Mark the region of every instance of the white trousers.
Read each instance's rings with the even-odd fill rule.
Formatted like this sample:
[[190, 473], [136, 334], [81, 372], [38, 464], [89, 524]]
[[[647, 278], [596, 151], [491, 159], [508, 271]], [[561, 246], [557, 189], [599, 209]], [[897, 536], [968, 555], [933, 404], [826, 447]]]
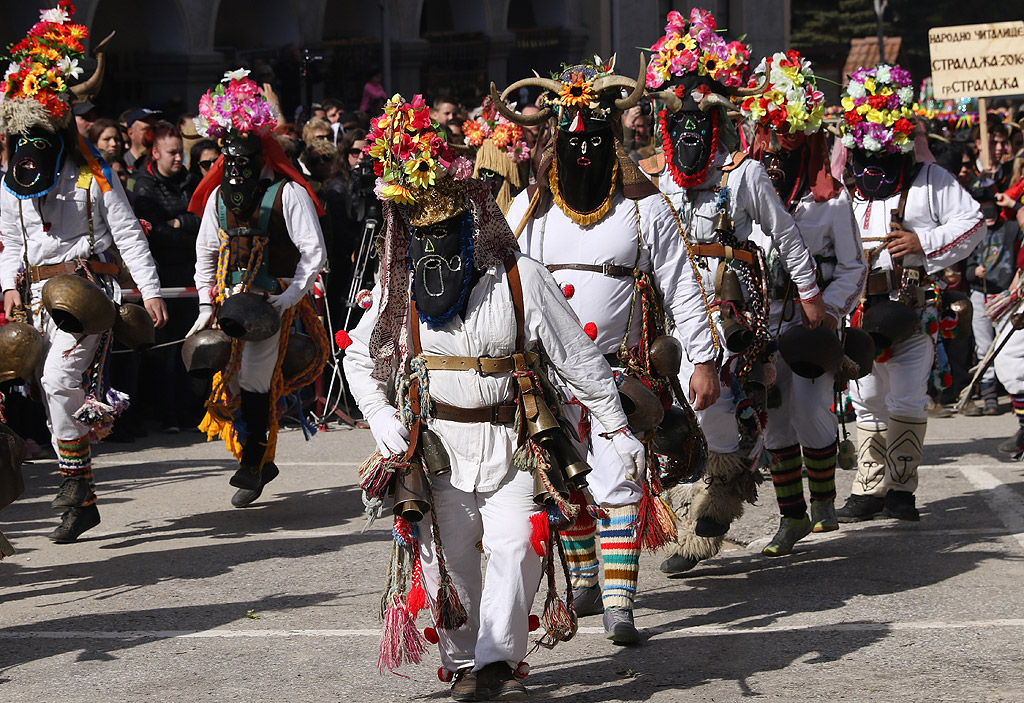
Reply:
[[995, 358], [992, 368], [999, 381], [1010, 394], [1017, 395], [1024, 393], [1024, 331], [1015, 330], [1009, 323], [1007, 315], [999, 328], [999, 339], [1001, 344], [1005, 340], [1007, 335], [1013, 335]]
[[74, 420], [73, 416], [84, 404], [86, 396], [84, 377], [95, 357], [102, 335], [76, 336], [59, 330], [43, 307], [39, 305], [36, 314], [36, 328], [42, 330], [44, 346], [44, 355], [38, 371], [45, 409], [53, 447], [57, 452], [57, 442], [77, 439], [90, 432], [88, 427]]
[[776, 386], [781, 393], [782, 401], [779, 408], [769, 409], [766, 433], [766, 447], [772, 451], [797, 444], [807, 448], [818, 449], [828, 446], [835, 441], [838, 421], [831, 408], [834, 397], [834, 374], [827, 373], [816, 379], [810, 379], [795, 375], [780, 355], [776, 354]]
[[878, 429], [888, 427], [890, 415], [913, 419], [927, 418], [927, 385], [934, 359], [934, 344], [929, 336], [919, 333], [899, 344], [893, 346], [891, 359], [883, 363], [875, 362], [871, 373], [862, 379], [850, 382], [850, 392], [858, 424]]
[[[467, 493], [451, 487], [450, 475], [430, 478], [447, 569], [468, 616], [468, 623], [456, 631], [438, 630], [440, 655], [443, 666], [450, 671], [471, 666], [475, 672], [490, 663], [505, 661], [514, 669], [527, 655], [529, 612], [542, 575], [541, 559], [530, 545], [531, 526], [529, 519], [538, 507], [533, 501], [533, 481], [530, 473], [512, 468], [496, 491]], [[433, 543], [427, 536], [430, 525], [429, 514], [420, 524], [420, 548], [426, 592], [431, 600], [436, 596], [439, 578]], [[487, 562], [486, 581], [481, 575], [481, 555], [477, 545], [481, 542]]]
[[[720, 397], [711, 407], [695, 412], [708, 444], [709, 451], [720, 454], [728, 454], [739, 450], [739, 434], [735, 413], [734, 396], [731, 388], [722, 383]], [[679, 380], [684, 391], [688, 394], [690, 381], [694, 368], [684, 355], [679, 376]], [[721, 327], [719, 325], [719, 336], [723, 339]]]
[[246, 342], [243, 348], [240, 366], [237, 378], [237, 384], [243, 390], [258, 393], [269, 393], [273, 374], [279, 354], [279, 344], [281, 331], [267, 339], [256, 342]]
[[[971, 290], [970, 299], [973, 307], [972, 326], [976, 354], [978, 359], [982, 359], [995, 338], [995, 328], [990, 320], [984, 313], [984, 306], [987, 298], [982, 292]], [[997, 373], [993, 365], [981, 376], [981, 383], [989, 383], [995, 381]]]

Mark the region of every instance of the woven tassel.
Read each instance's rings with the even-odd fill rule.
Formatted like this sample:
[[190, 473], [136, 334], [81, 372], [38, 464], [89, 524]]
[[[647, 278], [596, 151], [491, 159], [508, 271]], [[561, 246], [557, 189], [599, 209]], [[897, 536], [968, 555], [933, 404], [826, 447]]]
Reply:
[[536, 553], [542, 557], [546, 556], [548, 552], [548, 545], [550, 538], [550, 531], [547, 510], [536, 512], [530, 517], [531, 528], [530, 543]]
[[[455, 630], [463, 626], [468, 620], [468, 614], [459, 597], [446, 566], [441, 538], [435, 510], [430, 510], [431, 515], [435, 548], [439, 577], [439, 586], [437, 596], [433, 605], [433, 614], [435, 623], [438, 628], [449, 630]], [[431, 493], [431, 505], [433, 502]]]
[[676, 539], [675, 517], [669, 507], [659, 495], [651, 491], [649, 483], [645, 482], [643, 488], [643, 495], [639, 501], [636, 528], [638, 532], [640, 545], [650, 551], [656, 551]]
[[392, 594], [391, 601], [384, 614], [384, 626], [380, 642], [378, 664], [378, 673], [383, 674], [385, 670], [397, 674], [397, 669], [405, 663], [417, 664], [421, 662], [426, 650], [426, 643], [401, 598], [399, 594]]
[[422, 584], [422, 565], [417, 555], [413, 569], [412, 580], [412, 584], [406, 602], [407, 610], [411, 618], [415, 620], [420, 610], [424, 608], [426, 604], [426, 594]]
[[574, 526], [578, 531], [589, 530], [593, 530], [596, 524], [594, 518], [589, 511], [586, 496], [580, 489], [575, 489], [570, 492], [570, 502], [574, 505], [579, 506], [580, 510], [575, 520]]

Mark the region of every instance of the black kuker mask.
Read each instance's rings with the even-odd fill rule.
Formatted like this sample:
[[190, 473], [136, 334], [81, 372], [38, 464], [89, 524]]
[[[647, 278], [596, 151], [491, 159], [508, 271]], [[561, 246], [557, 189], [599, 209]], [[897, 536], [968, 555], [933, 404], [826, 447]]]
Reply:
[[760, 162], [765, 168], [769, 178], [786, 207], [791, 206], [800, 196], [806, 182], [805, 165], [806, 145], [793, 150], [763, 151], [760, 158]]
[[609, 196], [615, 156], [614, 136], [610, 125], [602, 124], [598, 127], [579, 132], [561, 130], [557, 133], [555, 147], [558, 170], [559, 192], [566, 205], [576, 212], [584, 214], [597, 210]]
[[672, 146], [672, 161], [676, 169], [684, 176], [696, 176], [705, 170], [717, 146], [714, 142], [714, 126], [712, 114], [697, 109], [682, 111], [666, 115], [665, 129]]
[[64, 152], [64, 141], [62, 137], [38, 125], [21, 134], [10, 135], [8, 139], [8, 170], [4, 178], [4, 187], [21, 200], [40, 197], [52, 190], [56, 183]]
[[245, 215], [251, 212], [256, 203], [260, 188], [262, 146], [258, 137], [252, 136], [246, 138], [234, 138], [227, 141], [224, 146], [224, 159], [221, 189], [226, 207], [238, 215]]
[[907, 159], [903, 154], [888, 154], [878, 155], [870, 154], [858, 149], [852, 151], [851, 164], [856, 187], [862, 197], [873, 200], [885, 199], [900, 191], [904, 185]]
[[431, 328], [437, 328], [444, 325], [464, 310], [469, 291], [475, 279], [473, 269], [472, 238], [473, 218], [469, 211], [435, 224], [413, 228], [409, 249], [413, 278], [413, 293], [419, 318]]

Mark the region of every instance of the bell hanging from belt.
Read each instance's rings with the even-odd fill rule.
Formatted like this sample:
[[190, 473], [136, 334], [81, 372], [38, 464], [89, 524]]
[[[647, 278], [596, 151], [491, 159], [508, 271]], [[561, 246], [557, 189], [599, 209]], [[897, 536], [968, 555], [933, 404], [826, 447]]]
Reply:
[[738, 308], [742, 307], [744, 302], [744, 298], [741, 284], [738, 275], [727, 262], [721, 261], [716, 275], [715, 288], [715, 292], [717, 300], [723, 300], [731, 302]]
[[440, 438], [431, 430], [427, 428], [421, 428], [419, 439], [419, 445], [425, 467], [432, 475], [440, 475], [449, 473], [451, 469], [451, 460]]
[[682, 357], [682, 346], [678, 340], [667, 335], [662, 335], [655, 339], [649, 350], [650, 363], [657, 375], [663, 378], [671, 378], [677, 376], [680, 370]]
[[75, 274], [62, 274], [48, 279], [44, 285], [41, 293], [42, 303], [56, 326], [63, 331], [73, 334], [89, 335], [102, 333], [111, 329], [114, 325], [117, 314], [114, 304], [104, 291], [94, 283], [83, 276]]
[[[524, 405], [526, 421], [527, 435], [536, 441], [553, 433], [561, 431], [558, 421], [544, 401], [541, 393], [530, 395], [531, 401], [524, 397]], [[531, 413], [531, 406], [537, 409]]]
[[731, 240], [734, 234], [734, 229], [733, 224], [726, 210], [724, 208], [715, 218], [713, 229], [717, 239], [719, 242]]
[[426, 476], [420, 463], [414, 460], [405, 468], [396, 472], [395, 477], [394, 502], [394, 514], [411, 523], [419, 522], [430, 508], [428, 485]]
[[561, 469], [571, 487], [580, 488], [587, 485], [586, 477], [592, 469], [581, 455], [577, 445], [571, 441], [566, 432], [559, 432], [550, 435], [542, 441], [541, 446], [548, 451], [551, 461]]
[[748, 350], [754, 344], [754, 335], [752, 331], [734, 319], [728, 310], [723, 308], [721, 311], [721, 321], [726, 348], [731, 352], [735, 354], [739, 354]]
[[534, 502], [539, 505], [556, 505], [556, 496], [548, 489], [543, 480], [543, 475], [547, 476], [554, 491], [564, 499], [568, 499], [569, 493], [567, 488], [561, 471], [557, 465], [553, 463], [550, 471], [546, 473], [540, 467], [534, 468]]
[[764, 365], [762, 362], [756, 360], [751, 365], [750, 371], [742, 378], [742, 389], [745, 395], [753, 399], [760, 404], [766, 400], [767, 394], [767, 386]]

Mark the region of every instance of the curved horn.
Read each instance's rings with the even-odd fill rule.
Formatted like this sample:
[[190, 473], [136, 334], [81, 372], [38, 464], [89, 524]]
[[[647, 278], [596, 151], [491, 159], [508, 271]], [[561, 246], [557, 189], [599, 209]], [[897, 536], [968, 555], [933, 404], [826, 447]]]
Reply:
[[[508, 107], [502, 95], [497, 92], [496, 86], [492, 81], [491, 86], [491, 97], [494, 105], [498, 112], [510, 121], [521, 126], [531, 126], [540, 124], [548, 120], [552, 113], [552, 109], [549, 107], [543, 109], [535, 115], [524, 116], [519, 112]], [[522, 82], [522, 81], [512, 85], [508, 90]]]
[[624, 98], [617, 99], [615, 102], [617, 110], [625, 111], [636, 105], [643, 96], [645, 89], [646, 63], [641, 53], [639, 73], [631, 94]]
[[508, 95], [522, 87], [531, 86], [536, 86], [551, 92], [558, 93], [562, 85], [560, 81], [552, 79], [536, 76], [532, 78], [522, 79], [510, 85], [501, 92], [502, 101], [506, 99]]
[[673, 90], [662, 90], [648, 94], [652, 100], [657, 100], [663, 103], [670, 114], [678, 111], [682, 108], [682, 100], [677, 96]]
[[75, 101], [80, 103], [89, 100], [97, 95], [103, 78], [105, 63], [105, 52], [107, 45], [116, 32], [111, 32], [107, 37], [96, 46], [93, 52], [97, 60], [97, 66], [92, 76], [82, 83], [71, 87], [70, 90], [74, 96]]
[[727, 98], [717, 93], [712, 92], [707, 94], [701, 100], [698, 106], [701, 111], [707, 111], [710, 107], [719, 106], [727, 110], [735, 111], [735, 105]]
[[768, 83], [768, 77], [766, 75], [759, 84], [753, 87], [727, 87], [726, 90], [729, 95], [743, 97], [747, 97], [763, 93]]

